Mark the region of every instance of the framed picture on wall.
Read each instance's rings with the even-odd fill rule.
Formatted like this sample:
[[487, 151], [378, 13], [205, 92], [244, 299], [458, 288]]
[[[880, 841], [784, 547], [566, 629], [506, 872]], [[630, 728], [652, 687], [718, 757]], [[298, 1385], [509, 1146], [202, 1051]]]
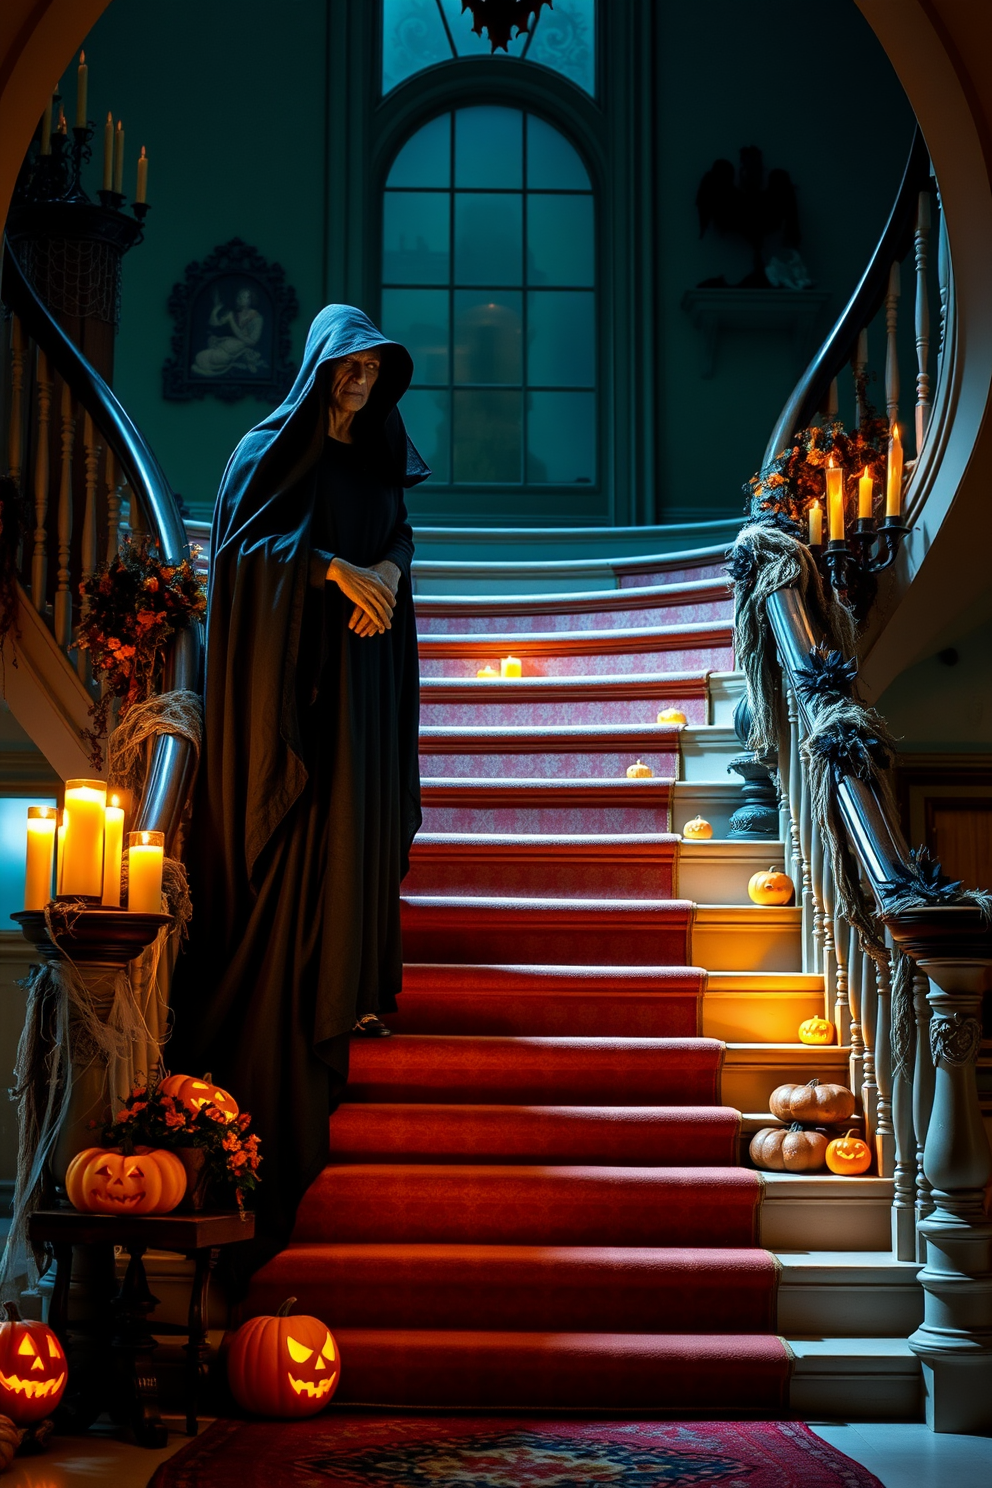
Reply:
[[174, 286], [167, 305], [175, 321], [171, 355], [163, 365], [163, 396], [168, 400], [183, 401], [212, 395], [228, 402], [251, 396], [272, 404], [279, 403], [292, 384], [296, 370], [290, 359], [290, 324], [298, 312], [298, 301], [279, 264], [268, 263], [251, 245], [236, 237], [215, 250], [202, 261], [188, 264], [183, 281]]

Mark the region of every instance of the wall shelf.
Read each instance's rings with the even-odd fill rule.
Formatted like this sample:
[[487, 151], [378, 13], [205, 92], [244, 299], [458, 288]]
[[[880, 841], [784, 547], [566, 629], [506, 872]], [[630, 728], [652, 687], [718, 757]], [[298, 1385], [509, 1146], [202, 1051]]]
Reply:
[[721, 336], [728, 332], [791, 332], [797, 374], [803, 370], [809, 350], [814, 326], [822, 309], [830, 297], [826, 292], [772, 288], [728, 288], [699, 288], [686, 291], [680, 303], [692, 324], [703, 335], [703, 357], [701, 374], [704, 379], [712, 378], [716, 369], [718, 344]]

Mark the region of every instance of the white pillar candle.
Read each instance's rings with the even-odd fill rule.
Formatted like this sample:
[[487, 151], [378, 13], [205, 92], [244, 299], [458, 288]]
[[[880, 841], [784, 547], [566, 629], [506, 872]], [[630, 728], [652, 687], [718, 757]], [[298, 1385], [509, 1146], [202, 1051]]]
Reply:
[[77, 128], [85, 128], [87, 123], [88, 99], [88, 67], [85, 61], [85, 52], [81, 51], [77, 71], [77, 102], [75, 124]]
[[843, 470], [837, 466], [833, 456], [831, 454], [826, 471], [826, 489], [829, 535], [830, 541], [843, 541], [845, 536]]
[[817, 546], [822, 545], [823, 519], [823, 513], [819, 501], [814, 500], [809, 507], [808, 516], [808, 537], [810, 546]]
[[106, 803], [106, 785], [103, 781], [79, 779], [66, 781], [63, 824], [64, 834], [60, 892], [68, 896], [85, 896], [100, 899], [103, 887], [104, 820]]
[[104, 864], [102, 902], [105, 907], [119, 908], [121, 896], [121, 877], [123, 846], [124, 809], [120, 806], [118, 795], [114, 795], [105, 812]]
[[129, 833], [129, 874], [128, 911], [157, 914], [162, 912], [162, 888], [164, 853], [164, 833], [155, 831], [139, 831]]
[[30, 806], [27, 813], [27, 834], [25, 896], [24, 909], [29, 910], [42, 910], [52, 898], [52, 879], [57, 819], [54, 808], [42, 806]]
[[113, 190], [113, 163], [114, 141], [114, 129], [112, 115], [109, 110], [104, 128], [104, 145], [102, 190], [109, 191]]
[[508, 656], [500, 660], [500, 674], [502, 678], [519, 679], [522, 675], [522, 666], [520, 660], [512, 656]]
[[888, 454], [887, 477], [886, 518], [901, 516], [903, 460], [903, 451], [899, 426], [895, 422], [892, 426]]
[[118, 194], [123, 194], [124, 138], [124, 133], [122, 121], [118, 120], [114, 138], [113, 165], [113, 191]]

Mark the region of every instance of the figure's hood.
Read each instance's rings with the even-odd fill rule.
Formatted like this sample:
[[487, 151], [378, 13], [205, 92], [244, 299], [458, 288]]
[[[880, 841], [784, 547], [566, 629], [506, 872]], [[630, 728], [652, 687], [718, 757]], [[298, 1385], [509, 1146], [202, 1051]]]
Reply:
[[412, 358], [406, 348], [384, 336], [364, 312], [352, 305], [332, 304], [320, 311], [311, 325], [300, 370], [286, 399], [270, 416], [271, 421], [280, 421], [292, 415], [296, 408], [314, 392], [320, 367], [333, 360], [374, 348], [379, 349], [381, 360], [380, 372], [366, 405], [354, 419], [355, 436], [362, 437], [376, 427], [380, 428], [408, 388], [413, 372]]

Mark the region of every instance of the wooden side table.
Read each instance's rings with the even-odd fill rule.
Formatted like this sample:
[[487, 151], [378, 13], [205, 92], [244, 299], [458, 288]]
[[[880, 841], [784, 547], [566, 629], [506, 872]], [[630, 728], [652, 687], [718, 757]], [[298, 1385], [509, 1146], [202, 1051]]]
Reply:
[[90, 1397], [98, 1412], [104, 1408], [130, 1427], [139, 1446], [162, 1447], [168, 1436], [157, 1405], [157, 1381], [149, 1365], [156, 1343], [146, 1322], [157, 1301], [150, 1292], [142, 1258], [149, 1248], [178, 1252], [193, 1260], [195, 1267], [188, 1316], [185, 1379], [186, 1431], [196, 1435], [200, 1388], [206, 1364], [206, 1318], [210, 1278], [222, 1247], [254, 1238], [254, 1216], [233, 1211], [122, 1216], [80, 1212], [68, 1208], [36, 1211], [29, 1219], [30, 1241], [53, 1247], [56, 1270], [48, 1323], [67, 1347], [69, 1294], [74, 1246], [106, 1247], [109, 1270], [115, 1245], [126, 1250], [130, 1259], [117, 1295], [108, 1297], [109, 1313], [100, 1351], [104, 1366], [101, 1379], [90, 1381]]

